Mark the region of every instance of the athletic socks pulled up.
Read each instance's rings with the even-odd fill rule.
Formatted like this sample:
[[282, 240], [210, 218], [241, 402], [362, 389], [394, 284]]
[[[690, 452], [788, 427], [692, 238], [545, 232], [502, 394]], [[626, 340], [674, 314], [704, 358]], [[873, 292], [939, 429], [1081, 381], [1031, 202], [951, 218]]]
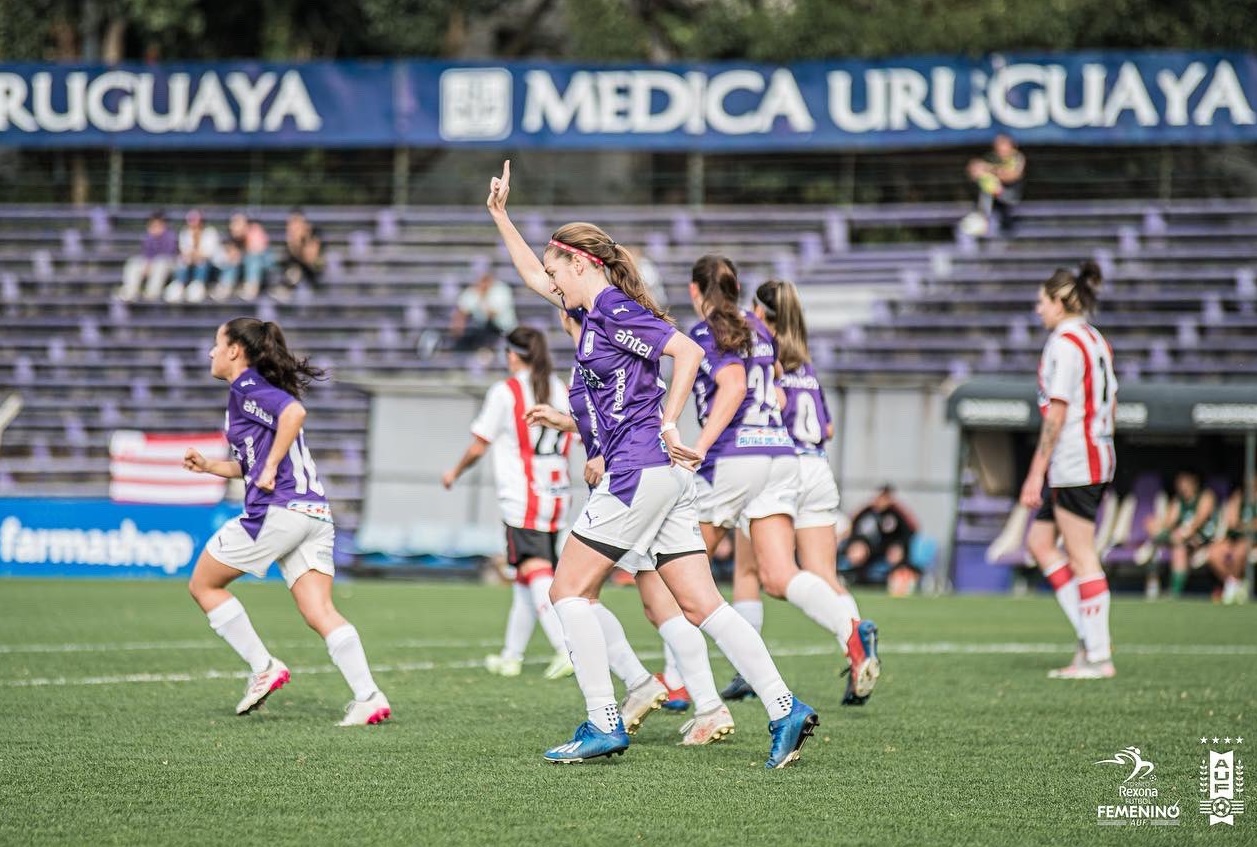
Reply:
[[271, 656], [254, 629], [244, 607], [237, 598], [233, 597], [206, 613], [208, 621], [212, 629], [230, 645], [241, 658], [249, 664], [252, 673], [257, 674], [265, 670], [270, 662]]
[[607, 647], [598, 618], [589, 601], [582, 597], [566, 597], [553, 604], [554, 611], [560, 621], [572, 661], [576, 680], [586, 700], [586, 707], [590, 722], [604, 732], [613, 731], [619, 719], [607, 653]]
[[1063, 559], [1042, 569], [1047, 581], [1054, 591], [1057, 600], [1080, 640], [1084, 638], [1080, 607], [1079, 584], [1067, 560]]
[[506, 632], [502, 654], [504, 658], [519, 660], [523, 658], [528, 643], [531, 637], [537, 617], [531, 594], [527, 586], [516, 583], [513, 586], [512, 604], [508, 615]]
[[595, 602], [591, 605], [607, 645], [607, 657], [611, 672], [621, 679], [628, 689], [633, 689], [647, 681], [651, 676], [650, 672], [641, 662], [628, 642], [622, 625], [614, 614], [601, 603]]
[[820, 577], [813, 573], [801, 570], [791, 579], [786, 588], [786, 600], [802, 611], [811, 619], [836, 636], [844, 650], [853, 628], [852, 620], [838, 594], [833, 588]]
[[1094, 663], [1111, 661], [1111, 642], [1109, 620], [1111, 595], [1105, 574], [1101, 574], [1078, 581], [1078, 585], [1083, 636], [1088, 661]]
[[793, 704], [792, 694], [780, 675], [762, 639], [750, 624], [727, 604], [723, 604], [700, 624], [700, 629], [709, 636], [756, 693], [767, 710], [770, 721], [779, 719], [789, 714]]
[[731, 604], [733, 609], [751, 624], [757, 632], [762, 632], [764, 620], [764, 606], [762, 600], [757, 599], [753, 600], [736, 600]]
[[326, 635], [326, 643], [329, 654], [333, 662], [340, 671], [353, 692], [355, 699], [360, 701], [368, 699], [372, 694], [379, 690], [372, 676], [358, 632], [352, 624], [346, 623]]
[[[701, 631], [687, 620], [682, 614], [660, 624], [659, 632], [667, 647], [675, 655], [680, 678], [694, 702], [696, 715], [721, 707], [722, 703], [714, 681], [707, 650], [707, 645]], [[674, 685], [665, 677], [665, 684], [670, 688], [680, 688], [680, 684]]]

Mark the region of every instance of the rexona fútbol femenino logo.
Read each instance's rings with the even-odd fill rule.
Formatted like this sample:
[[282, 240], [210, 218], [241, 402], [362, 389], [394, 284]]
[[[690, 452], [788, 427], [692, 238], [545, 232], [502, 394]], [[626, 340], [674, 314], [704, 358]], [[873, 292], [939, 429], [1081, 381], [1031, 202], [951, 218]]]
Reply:
[[1139, 747], [1129, 746], [1093, 764], [1110, 769], [1123, 777], [1116, 789], [1114, 803], [1096, 805], [1096, 817], [1098, 825], [1113, 826], [1179, 826], [1181, 811], [1177, 802], [1170, 804], [1163, 803], [1157, 783], [1156, 765], [1144, 755]]
[[1245, 812], [1245, 803], [1241, 796], [1244, 792], [1244, 765], [1232, 748], [1220, 753], [1211, 747], [1218, 745], [1229, 747], [1243, 745], [1243, 737], [1214, 737], [1200, 738], [1201, 745], [1210, 745], [1210, 749], [1199, 764], [1200, 813], [1207, 816], [1209, 826], [1222, 825], [1235, 826], [1237, 817]]

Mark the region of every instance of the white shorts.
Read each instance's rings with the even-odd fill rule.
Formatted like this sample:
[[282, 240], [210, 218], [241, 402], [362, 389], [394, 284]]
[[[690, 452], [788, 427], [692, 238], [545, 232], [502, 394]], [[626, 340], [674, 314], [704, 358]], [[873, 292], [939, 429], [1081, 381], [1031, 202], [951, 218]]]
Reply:
[[796, 529], [820, 527], [832, 527], [837, 525], [840, 500], [834, 476], [826, 456], [805, 454], [799, 457], [801, 484], [797, 504]]
[[800, 482], [798, 457], [793, 455], [769, 456], [758, 455], [717, 458], [711, 484], [700, 476], [698, 482], [699, 521], [723, 528], [734, 528], [741, 517], [748, 521], [778, 515], [795, 518]]
[[283, 578], [289, 588], [305, 573], [312, 570], [334, 576], [333, 554], [334, 528], [333, 523], [277, 506], [270, 506], [257, 539], [252, 538], [241, 524], [242, 516], [233, 519], [222, 526], [206, 545], [206, 551], [215, 559], [233, 568], [260, 578], [264, 576], [272, 563], [278, 561]]
[[630, 504], [626, 504], [610, 490], [612, 473], [605, 474], [590, 496], [583, 511], [572, 528], [572, 533], [592, 541], [629, 551], [616, 565], [630, 572], [655, 569], [655, 556], [706, 551], [697, 520], [694, 473], [676, 466], [657, 466], [642, 470]]

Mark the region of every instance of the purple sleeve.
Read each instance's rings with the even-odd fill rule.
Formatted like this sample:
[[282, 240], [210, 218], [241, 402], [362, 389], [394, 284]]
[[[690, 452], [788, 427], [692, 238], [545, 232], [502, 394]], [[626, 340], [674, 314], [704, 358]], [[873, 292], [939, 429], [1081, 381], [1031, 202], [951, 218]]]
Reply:
[[279, 418], [284, 409], [294, 402], [295, 398], [283, 390], [268, 385], [262, 384], [244, 398], [241, 405], [244, 413], [254, 420], [272, 430], [276, 430]]
[[741, 357], [734, 352], [721, 351], [718, 347], [714, 335], [704, 323], [690, 333], [691, 338], [702, 348], [706, 365], [703, 369], [708, 376], [714, 379], [715, 375], [726, 366], [732, 364], [743, 364]]

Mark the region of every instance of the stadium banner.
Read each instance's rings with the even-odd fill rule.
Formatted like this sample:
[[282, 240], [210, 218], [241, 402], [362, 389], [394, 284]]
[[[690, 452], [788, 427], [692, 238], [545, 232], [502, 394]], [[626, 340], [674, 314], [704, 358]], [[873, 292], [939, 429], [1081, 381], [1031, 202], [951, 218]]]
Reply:
[[239, 514], [240, 505], [222, 504], [211, 506], [117, 504], [105, 499], [36, 499], [0, 498], [0, 577], [188, 578], [203, 546], [222, 524]]
[[0, 145], [38, 147], [186, 148], [467, 146], [496, 148], [627, 149], [717, 152], [931, 147], [986, 143], [998, 131], [1010, 132], [1023, 144], [1213, 144], [1257, 141], [1257, 55], [1237, 52], [1092, 52], [1064, 54], [996, 54], [979, 60], [922, 57], [871, 61], [814, 61], [783, 66], [737, 63], [602, 65], [409, 61], [276, 63], [242, 62], [101, 66], [0, 63]]

